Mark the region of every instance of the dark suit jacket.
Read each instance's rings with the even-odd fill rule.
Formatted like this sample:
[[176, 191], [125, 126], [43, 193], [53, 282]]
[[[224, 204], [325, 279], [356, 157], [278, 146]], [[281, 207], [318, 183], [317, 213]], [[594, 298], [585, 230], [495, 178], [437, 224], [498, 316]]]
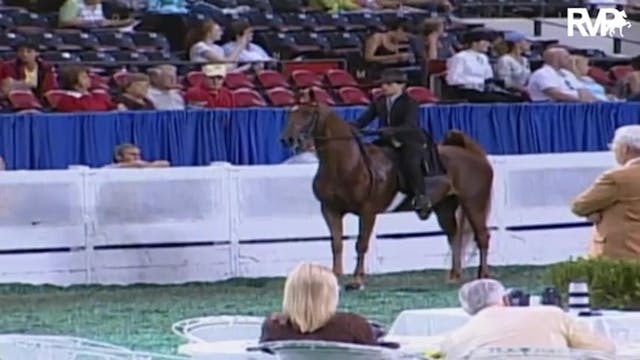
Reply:
[[386, 97], [382, 96], [370, 104], [368, 108], [357, 120], [357, 125], [360, 129], [365, 127], [378, 117], [379, 121], [379, 127], [391, 127], [414, 128], [419, 128], [418, 120], [419, 116], [419, 104], [407, 94], [403, 93], [394, 102], [390, 110], [389, 123], [387, 123], [387, 119], [389, 112], [386, 102]]

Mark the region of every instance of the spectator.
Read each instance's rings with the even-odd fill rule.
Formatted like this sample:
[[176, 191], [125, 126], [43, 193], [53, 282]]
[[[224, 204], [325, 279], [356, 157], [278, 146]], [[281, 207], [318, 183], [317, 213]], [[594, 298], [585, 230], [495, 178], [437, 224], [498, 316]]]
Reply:
[[228, 62], [233, 64], [228, 64], [229, 69], [233, 69], [241, 54], [251, 42], [250, 33], [246, 31], [240, 38], [236, 40], [236, 48], [226, 56], [224, 49], [215, 43], [221, 39], [223, 32], [222, 28], [216, 23], [210, 20], [201, 24], [192, 30], [187, 37], [187, 48], [191, 62], [204, 63], [213, 63]]
[[40, 59], [36, 45], [29, 43], [23, 43], [17, 47], [17, 58], [3, 63], [0, 68], [0, 81], [4, 81], [9, 78], [10, 87], [32, 89], [37, 96], [42, 98], [47, 91], [57, 88], [56, 76], [53, 67]]
[[308, 139], [302, 143], [302, 147], [301, 152], [291, 157], [284, 161], [284, 164], [293, 164], [314, 163], [318, 163], [318, 159], [315, 150], [313, 139]]
[[598, 83], [592, 78], [588, 76], [589, 68], [589, 59], [583, 56], [575, 55], [570, 56], [571, 63], [570, 70], [577, 79], [582, 82], [586, 89], [590, 91], [594, 95], [597, 100], [604, 101], [614, 100], [616, 98], [610, 97], [606, 94], [605, 87]]
[[444, 20], [440, 19], [426, 19], [422, 25], [422, 35], [426, 50], [426, 60], [447, 59], [455, 54], [453, 39], [446, 34]]
[[150, 77], [151, 86], [148, 93], [148, 98], [153, 104], [156, 109], [161, 110], [177, 110], [185, 108], [185, 102], [176, 85], [177, 73], [176, 67], [171, 65], [163, 65], [150, 69], [148, 73]]
[[185, 0], [149, 0], [145, 1], [148, 3], [146, 10], [149, 12], [161, 14], [184, 14], [188, 13]]
[[372, 345], [377, 344], [372, 327], [367, 320], [357, 314], [338, 312], [339, 290], [337, 279], [330, 269], [320, 265], [308, 264], [300, 264], [288, 276], [285, 285], [282, 313], [275, 314], [267, 318], [263, 324], [260, 342], [292, 340], [317, 340]]
[[79, 66], [69, 66], [61, 70], [60, 77], [62, 88], [67, 91], [61, 96], [55, 105], [56, 110], [63, 112], [100, 111], [114, 110], [115, 106], [107, 93], [93, 93], [89, 91], [91, 84], [91, 79], [86, 68]]
[[104, 168], [162, 168], [169, 167], [170, 163], [165, 160], [159, 160], [151, 162], [142, 160], [141, 151], [139, 147], [135, 145], [127, 143], [116, 146], [114, 153], [114, 163], [104, 166]]
[[0, 171], [2, 171], [6, 170], [6, 163], [3, 157], [1, 155], [0, 158]]
[[154, 110], [155, 108], [153, 103], [147, 98], [149, 89], [149, 78], [147, 75], [139, 73], [135, 73], [133, 74], [129, 74], [127, 78], [126, 83], [123, 87], [124, 93], [117, 99], [118, 109], [123, 110]]
[[230, 57], [234, 55], [238, 47], [244, 46], [239, 53], [237, 60], [242, 63], [252, 63], [254, 69], [262, 69], [264, 66], [263, 62], [267, 62], [273, 60], [267, 52], [260, 46], [252, 42], [254, 30], [248, 22], [243, 20], [232, 22], [231, 27], [232, 36], [234, 40], [224, 45], [223, 47], [226, 57]]
[[206, 77], [202, 83], [189, 89], [184, 97], [190, 105], [207, 107], [212, 108], [230, 108], [235, 106], [232, 93], [224, 87], [224, 80], [226, 76], [226, 69], [225, 65], [219, 64], [204, 65], [202, 70]]
[[102, 0], [66, 0], [60, 9], [59, 14], [59, 23], [60, 27], [74, 27], [85, 28], [108, 27], [125, 27], [134, 24], [135, 19], [109, 20], [105, 18], [102, 5]]
[[401, 21], [397, 21], [389, 25], [388, 30], [384, 32], [377, 32], [370, 35], [366, 41], [364, 53], [364, 59], [369, 69], [369, 77], [373, 78], [377, 78], [380, 72], [391, 65], [406, 65], [415, 62], [415, 56], [412, 52], [409, 44], [410, 36], [408, 24]]
[[505, 86], [509, 89], [516, 91], [523, 94], [527, 92], [526, 86], [528, 82], [531, 72], [529, 60], [523, 55], [530, 51], [530, 43], [523, 34], [516, 32], [508, 32], [504, 38], [504, 45], [506, 53], [502, 54], [499, 58], [496, 65], [496, 77], [504, 82]]
[[630, 100], [635, 101], [640, 101], [640, 54], [632, 59], [630, 64], [632, 68], [632, 72], [623, 80], [626, 88], [626, 93]]
[[578, 216], [586, 217], [595, 224], [595, 233], [591, 246], [590, 255], [595, 257], [600, 256], [616, 259], [628, 259], [637, 260], [640, 254], [640, 125], [629, 125], [618, 128], [615, 132], [611, 147], [617, 162], [622, 167], [607, 171], [598, 178], [595, 183], [573, 201], [572, 210]]
[[553, 306], [510, 307], [506, 290], [499, 281], [488, 279], [473, 280], [462, 286], [459, 292], [459, 298], [462, 308], [472, 316], [468, 322], [448, 335], [442, 345], [442, 351], [447, 359], [462, 359], [483, 348], [496, 347], [522, 347], [567, 349], [573, 348], [614, 353], [615, 349], [613, 342], [592, 330], [589, 325], [567, 314], [560, 308]]
[[532, 101], [550, 101], [573, 102], [591, 102], [597, 100], [595, 96], [588, 90], [584, 84], [580, 81], [568, 70], [571, 65], [570, 53], [566, 49], [559, 47], [551, 47], [545, 51], [543, 55], [544, 65], [533, 73], [530, 78], [528, 86], [528, 92]]
[[495, 83], [493, 70], [487, 55], [493, 35], [489, 32], [482, 30], [476, 30], [466, 34], [465, 39], [468, 49], [462, 51], [447, 60], [447, 68], [446, 81], [448, 85], [452, 87], [453, 93], [455, 97], [466, 100], [470, 102], [510, 102], [522, 100], [520, 97], [508, 93], [502, 89]]

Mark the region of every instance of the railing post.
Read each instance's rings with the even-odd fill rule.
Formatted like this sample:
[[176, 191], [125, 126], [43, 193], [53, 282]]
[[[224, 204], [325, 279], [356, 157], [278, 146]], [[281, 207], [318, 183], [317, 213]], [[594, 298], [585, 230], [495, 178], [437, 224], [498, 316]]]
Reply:
[[89, 179], [89, 173], [91, 170], [88, 166], [80, 165], [70, 165], [67, 170], [79, 172], [81, 179], [81, 190], [82, 196], [81, 203], [82, 211], [83, 235], [85, 267], [85, 284], [89, 285], [93, 283], [93, 270], [94, 266], [93, 262], [94, 254], [94, 246], [93, 241], [96, 233], [95, 224], [95, 196], [92, 195], [95, 193], [95, 188]]
[[227, 196], [228, 206], [228, 214], [229, 226], [228, 231], [230, 236], [229, 241], [229, 262], [230, 267], [229, 272], [232, 277], [239, 277], [241, 274], [239, 260], [240, 256], [239, 243], [239, 228], [240, 224], [239, 217], [239, 178], [237, 169], [232, 166], [227, 164], [224, 168], [225, 174], [224, 178]]

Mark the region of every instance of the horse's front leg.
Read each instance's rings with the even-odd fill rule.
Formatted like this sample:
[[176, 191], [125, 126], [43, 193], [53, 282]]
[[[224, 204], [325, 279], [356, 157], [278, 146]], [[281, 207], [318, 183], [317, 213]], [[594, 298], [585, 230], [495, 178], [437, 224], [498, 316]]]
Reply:
[[343, 218], [344, 214], [339, 213], [324, 206], [322, 206], [321, 210], [324, 218], [329, 228], [332, 239], [331, 247], [332, 245], [333, 265], [333, 273], [338, 277], [343, 276]]
[[375, 212], [368, 212], [360, 215], [359, 220], [359, 233], [356, 245], [357, 258], [357, 262], [354, 273], [354, 279], [352, 283], [346, 287], [349, 290], [360, 290], [364, 288], [365, 266], [365, 257], [369, 247], [371, 237], [375, 223], [376, 217], [377, 216]]

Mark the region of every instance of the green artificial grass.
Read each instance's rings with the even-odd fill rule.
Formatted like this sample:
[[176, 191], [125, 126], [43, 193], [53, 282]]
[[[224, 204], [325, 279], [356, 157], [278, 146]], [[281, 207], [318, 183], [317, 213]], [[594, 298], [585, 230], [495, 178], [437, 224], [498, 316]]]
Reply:
[[[138, 350], [172, 354], [183, 341], [171, 333], [171, 325], [180, 320], [193, 317], [231, 314], [264, 316], [280, 308], [283, 278], [262, 278], [258, 279], [237, 279], [216, 283], [196, 283], [177, 286], [156, 286], [140, 285], [123, 287], [113, 286], [78, 286], [63, 288], [48, 286], [0, 285], [0, 302], [3, 310], [0, 316], [0, 329], [5, 333], [22, 333], [75, 336], [112, 343]], [[371, 319], [389, 325], [403, 309], [445, 307], [457, 306], [457, 285], [445, 284], [445, 271], [421, 271], [368, 277], [366, 289], [358, 292], [342, 292], [341, 308], [362, 314]], [[546, 269], [542, 267], [494, 267], [492, 275], [508, 286], [526, 289], [539, 294], [545, 286]], [[474, 268], [468, 271], [466, 279], [472, 279]]]

